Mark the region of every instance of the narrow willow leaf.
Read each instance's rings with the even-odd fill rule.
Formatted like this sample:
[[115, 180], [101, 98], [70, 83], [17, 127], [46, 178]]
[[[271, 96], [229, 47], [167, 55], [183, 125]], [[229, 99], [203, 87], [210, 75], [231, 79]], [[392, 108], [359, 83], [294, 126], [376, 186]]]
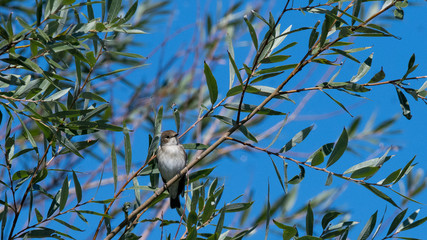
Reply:
[[333, 180], [333, 174], [332, 173], [328, 173], [327, 179], [325, 183], [325, 186], [330, 186], [332, 184]]
[[251, 81], [251, 84], [254, 83], [270, 78], [271, 78], [278, 75], [282, 74], [285, 71], [280, 71], [282, 72], [279, 72], [267, 74], [262, 75], [256, 78]]
[[309, 46], [308, 44], [309, 49], [311, 49], [317, 40], [319, 35], [318, 31], [317, 33], [317, 28], [320, 23], [320, 21], [317, 21], [311, 32], [309, 39]]
[[87, 99], [103, 102], [107, 102], [106, 100], [97, 94], [96, 94], [92, 92], [84, 92], [82, 93], [81, 93], [80, 97], [86, 99]]
[[256, 11], [252, 10], [251, 11], [255, 16], [261, 20], [266, 24], [269, 26], [270, 26], [269, 22], [267, 22], [260, 14], [259, 15]]
[[73, 170], [73, 178], [75, 190], [76, 194], [77, 202], [80, 203], [82, 199], [82, 189], [77, 176], [75, 172]]
[[[242, 84], [243, 86], [243, 81], [239, 71], [235, 62], [234, 57], [230, 52], [228, 52], [229, 60], [231, 65], [234, 70], [234, 72], [237, 76], [241, 86]], [[231, 75], [231, 72], [230, 73]]]
[[225, 212], [240, 212], [248, 209], [252, 206], [253, 202], [249, 202], [247, 203], [235, 203], [227, 204], [224, 208]]
[[277, 176], [280, 183], [285, 194], [286, 194], [286, 193], [285, 189], [284, 184], [279, 171], [276, 165], [270, 155], [269, 156], [270, 158], [275, 170]]
[[43, 219], [43, 215], [41, 214], [37, 208], [34, 209], [36, 216], [36, 218], [39, 224]]
[[[237, 66], [235, 67], [234, 68], [233, 63], [235, 66], [234, 57], [234, 50], [232, 42], [232, 38], [233, 30], [228, 29], [227, 32], [226, 36], [226, 40], [228, 48], [229, 62], [229, 88], [230, 90], [233, 86], [234, 81], [236, 73], [235, 69], [237, 69]], [[233, 61], [234, 63], [231, 62]]]
[[[221, 213], [219, 218], [217, 224], [215, 231], [215, 233], [221, 234], [224, 223], [225, 213], [225, 204], [224, 202], [224, 206], [220, 211]], [[197, 219], [197, 214], [196, 217]]]
[[180, 129], [180, 116], [178, 108], [174, 108], [173, 112], [176, 128], [176, 132], [179, 133]]
[[271, 143], [264, 149], [266, 149], [270, 148], [277, 140], [281, 132], [287, 121], [287, 114], [285, 118], [283, 121], [281, 126], [275, 136]]
[[300, 143], [306, 138], [313, 128], [314, 127], [313, 125], [311, 126], [306, 128], [297, 133], [289, 142], [287, 142], [285, 146], [281, 148], [279, 152], [283, 153], [288, 151], [295, 146]]
[[387, 156], [388, 151], [387, 150], [386, 154], [379, 158], [374, 158], [357, 164], [347, 169], [343, 174], [346, 174], [353, 173], [358, 170], [369, 167], [377, 167], [381, 166], [384, 162], [389, 160], [391, 157], [392, 156]]
[[204, 178], [208, 176], [215, 168], [207, 168], [209, 169], [205, 169], [190, 173], [189, 178], [189, 182], [191, 183], [196, 181], [202, 178]]
[[321, 223], [323, 229], [327, 229], [326, 228], [331, 221], [337, 217], [342, 214], [342, 213], [335, 211], [328, 211], [323, 217]]
[[270, 209], [271, 211], [270, 200], [270, 185], [268, 181], [268, 190], [267, 201], [266, 218], [266, 223], [265, 240], [269, 239], [268, 238], [268, 235], [270, 219], [271, 214]]
[[385, 200], [390, 203], [394, 206], [400, 209], [400, 207], [388, 196], [387, 195], [376, 188], [375, 187], [364, 183], [364, 184], [361, 185], [363, 186], [372, 192], [379, 197]]
[[418, 220], [414, 222], [409, 224], [409, 225], [404, 226], [403, 228], [399, 230], [399, 232], [408, 230], [416, 227], [422, 224], [427, 221], [427, 217], [425, 217], [423, 218]]
[[61, 195], [61, 190], [59, 190], [56, 194], [54, 198], [53, 198], [50, 206], [48, 210], [47, 217], [48, 218], [53, 215], [53, 214], [59, 207], [59, 203]]
[[290, 43], [278, 50], [273, 53], [272, 54], [272, 55], [276, 55], [284, 51], [285, 50], [290, 48], [296, 45], [297, 44], [298, 44], [297, 42], [294, 42]]
[[206, 78], [207, 84], [209, 91], [210, 98], [212, 105], [216, 102], [218, 95], [218, 88], [216, 80], [213, 75], [210, 68], [209, 67], [205, 61], [204, 64], [204, 73]]
[[49, 98], [43, 99], [46, 101], [54, 101], [60, 98], [69, 92], [71, 88], [67, 88], [62, 90], [61, 90], [55, 93], [48, 97]]
[[421, 204], [424, 204], [411, 198], [406, 196], [406, 195], [403, 194], [391, 188], [390, 189], [390, 190], [402, 197], [406, 199], [415, 203], [423, 205]]
[[326, 168], [332, 166], [335, 162], [339, 160], [345, 151], [347, 147], [348, 143], [348, 135], [346, 129], [344, 128], [340, 136], [335, 145], [330, 157], [329, 157]]
[[262, 63], [274, 63], [281, 62], [286, 60], [291, 56], [289, 55], [274, 55], [276, 56], [271, 56], [263, 59], [261, 62]]
[[350, 59], [351, 60], [356, 61], [354, 62], [360, 63], [360, 61], [359, 61], [347, 52], [343, 50], [334, 48], [331, 48], [331, 50], [345, 57]]
[[403, 114], [409, 121], [412, 117], [410, 107], [407, 99], [403, 93], [402, 93], [400, 89], [396, 87], [396, 91], [398, 95], [398, 100], [399, 98], [400, 105], [403, 111]]
[[130, 172], [132, 164], [132, 154], [130, 138], [129, 131], [126, 129], [124, 132], [124, 138], [125, 156], [125, 162], [126, 174], [128, 175]]
[[381, 67], [381, 70], [373, 76], [369, 82], [367, 83], [375, 83], [381, 81], [385, 78], [385, 73]]
[[281, 72], [286, 70], [295, 68], [298, 64], [288, 64], [290, 65], [285, 65], [269, 68], [260, 70], [255, 73], [256, 76], [261, 75], [269, 73], [275, 73], [280, 74], [277, 72]]
[[68, 199], [69, 189], [68, 181], [68, 177], [67, 175], [63, 182], [63, 184], [61, 190], [61, 195], [60, 200], [59, 211], [62, 211], [64, 208]]
[[354, 116], [346, 109], [344, 105], [335, 99], [330, 95], [324, 91], [321, 91], [324, 93], [330, 98], [337, 104], [352, 117]]
[[399, 169], [395, 171], [390, 174], [384, 179], [382, 181], [378, 182], [378, 184], [385, 185], [389, 184], [396, 180], [400, 173], [401, 169]]
[[115, 146], [113, 142], [111, 149], [111, 153], [112, 167], [113, 176], [114, 186], [114, 192], [116, 192], [117, 184], [118, 175], [117, 160]]
[[325, 15], [325, 18], [323, 22], [322, 27], [321, 34], [319, 40], [319, 47], [323, 47], [325, 43], [326, 39], [332, 24], [333, 24], [334, 20], [330, 17], [331, 16]]
[[255, 29], [254, 28], [250, 22], [247, 18], [247, 16], [244, 16], [244, 20], [247, 26], [253, 43], [256, 50], [258, 50], [258, 40]]
[[306, 221], [306, 234], [309, 235], [313, 235], [314, 217], [310, 202], [309, 202], [307, 206]]
[[358, 178], [364, 178], [373, 176], [379, 169], [379, 167], [375, 167], [369, 166], [368, 167], [364, 167], [356, 170], [352, 173], [350, 177], [353, 178], [357, 179]]
[[354, 75], [350, 81], [354, 83], [359, 81], [363, 76], [365, 76], [370, 69], [372, 64], [373, 54], [373, 53], [362, 63], [361, 64], [358, 70], [358, 72], [355, 76]]
[[72, 225], [67, 222], [64, 221], [56, 218], [52, 219], [59, 223], [67, 227], [68, 228], [73, 229], [71, 230], [78, 231], [82, 232], [85, 231]]
[[79, 210], [79, 213], [91, 214], [92, 215], [101, 216], [107, 218], [113, 218], [110, 215], [102, 213], [94, 212], [96, 211], [84, 210]]
[[415, 159], [416, 156], [414, 156], [405, 166], [402, 170], [399, 175], [394, 182], [395, 183], [399, 182], [401, 178], [403, 178], [407, 173], [408, 175], [408, 170], [410, 167], [412, 163]]
[[370, 218], [360, 233], [357, 240], [365, 240], [369, 237], [373, 230], [376, 224], [377, 214], [378, 211], [376, 211]]
[[317, 150], [311, 155], [310, 155], [307, 161], [308, 162], [310, 162], [312, 166], [316, 166], [319, 165], [324, 162], [324, 156], [325, 156], [323, 152], [322, 153], [322, 148], [321, 148]]
[[273, 219], [273, 221], [276, 225], [278, 227], [283, 230], [283, 232], [282, 236], [283, 240], [291, 240], [297, 233], [297, 231], [295, 227], [288, 226], [276, 221], [276, 220]]
[[[250, 133], [246, 126], [242, 125], [237, 129], [241, 132], [250, 140], [255, 141], [253, 142], [258, 142], [254, 135]], [[236, 125], [236, 122], [232, 119], [228, 117], [224, 116], [216, 115], [211, 116], [214, 117], [229, 125], [233, 125], [232, 126]]]
[[209, 146], [210, 145], [206, 145], [201, 143], [190, 143], [188, 144], [182, 144], [185, 149], [203, 150], [206, 150]]
[[299, 175], [297, 175], [290, 179], [287, 183], [292, 184], [298, 184], [304, 179], [305, 175], [305, 171], [304, 167], [303, 167], [300, 165], [297, 166], [300, 168], [300, 172]]
[[[263, 107], [257, 113], [257, 114], [274, 115], [286, 115], [286, 113], [284, 113], [267, 108]], [[254, 105], [246, 104], [242, 104], [240, 110], [243, 112], [252, 112], [258, 106]], [[226, 103], [228, 104], [224, 104], [224, 107], [228, 109], [234, 110], [238, 110], [239, 108], [239, 104], [231, 103]]]

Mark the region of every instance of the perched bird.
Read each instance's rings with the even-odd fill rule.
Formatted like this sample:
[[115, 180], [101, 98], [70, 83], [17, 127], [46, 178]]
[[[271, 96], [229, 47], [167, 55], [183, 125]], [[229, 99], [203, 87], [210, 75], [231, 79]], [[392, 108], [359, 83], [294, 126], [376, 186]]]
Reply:
[[[169, 130], [162, 132], [161, 141], [157, 151], [158, 168], [164, 183], [168, 182], [171, 179], [181, 171], [186, 165], [187, 156], [183, 146], [179, 144], [178, 135], [175, 131]], [[168, 189], [170, 197], [170, 204], [171, 208], [180, 208], [181, 204], [180, 203], [179, 194], [184, 195], [185, 179], [183, 175], [179, 180], [168, 186]]]

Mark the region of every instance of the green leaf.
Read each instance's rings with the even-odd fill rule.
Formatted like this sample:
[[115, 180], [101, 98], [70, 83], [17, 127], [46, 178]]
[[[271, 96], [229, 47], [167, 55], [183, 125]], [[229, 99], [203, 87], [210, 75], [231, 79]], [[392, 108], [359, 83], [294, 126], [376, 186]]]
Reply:
[[286, 60], [290, 57], [292, 56], [288, 55], [274, 55], [276, 56], [271, 56], [263, 59], [261, 62], [262, 63], [274, 63], [281, 62]]
[[59, 207], [59, 211], [62, 211], [64, 208], [66, 204], [68, 199], [69, 189], [68, 181], [68, 177], [67, 175], [63, 182], [63, 184], [61, 190], [60, 202]]
[[314, 45], [318, 38], [319, 34], [317, 31], [317, 28], [320, 23], [320, 21], [317, 21], [311, 32], [309, 39], [309, 44], [308, 46], [310, 50]]
[[277, 140], [280, 135], [281, 132], [287, 121], [287, 116], [286, 116], [284, 121], [283, 121], [281, 126], [277, 132], [274, 138], [270, 144], [264, 149], [266, 149], [270, 148]]
[[212, 105], [216, 102], [218, 95], [218, 88], [216, 80], [213, 75], [210, 68], [209, 67], [205, 61], [204, 63], [204, 72], [206, 79], [209, 91], [210, 98]]
[[270, 155], [269, 156], [270, 158], [275, 170], [276, 174], [281, 185], [284, 192], [285, 193], [286, 193], [285, 189], [284, 184], [279, 171], [276, 165]]
[[376, 211], [370, 218], [360, 233], [357, 240], [366, 240], [372, 232], [376, 224], [377, 214], [378, 211]]
[[267, 201], [266, 218], [266, 223], [265, 240], [269, 239], [268, 238], [269, 226], [271, 213], [270, 210], [271, 212], [270, 199], [270, 185], [268, 181]]
[[427, 221], [427, 217], [425, 217], [421, 219], [411, 223], [405, 226], [401, 229], [400, 228], [399, 232], [408, 230], [416, 227], [422, 224]]
[[238, 212], [243, 211], [250, 208], [252, 206], [253, 202], [248, 202], [250, 203], [237, 203], [227, 204], [224, 208], [225, 212]]
[[234, 59], [233, 54], [232, 54], [229, 52], [228, 51], [229, 60], [231, 64], [235, 74], [236, 74], [240, 83], [241, 86], [243, 83], [242, 77], [241, 76]]
[[358, 70], [358, 72], [355, 76], [351, 77], [353, 78], [349, 81], [354, 83], [358, 81], [364, 76], [365, 76], [370, 69], [372, 64], [373, 54], [373, 52], [360, 66]]
[[73, 170], [73, 178], [75, 189], [77, 200], [78, 203], [80, 203], [82, 199], [82, 189], [77, 176], [75, 172]]
[[300, 169], [300, 173], [297, 175], [296, 175], [287, 182], [287, 183], [292, 184], [298, 184], [304, 179], [305, 175], [305, 170], [303, 166], [299, 165], [298, 166]]
[[114, 143], [113, 143], [111, 148], [111, 152], [112, 168], [113, 175], [114, 187], [114, 192], [116, 192], [117, 185], [118, 173], [117, 162], [116, 151]]
[[342, 214], [342, 213], [335, 211], [328, 211], [323, 217], [321, 223], [323, 229], [327, 229], [326, 228], [331, 221], [337, 217]]
[[[274, 93], [276, 89], [272, 87], [267, 86], [253, 85], [248, 85], [245, 91], [245, 92], [263, 96], [269, 96], [273, 93]], [[242, 86], [243, 85], [239, 85], [232, 88], [227, 92], [227, 96], [233, 96], [239, 94], [243, 91]], [[274, 98], [281, 99], [286, 99], [286, 100], [294, 102], [294, 101], [288, 98], [286, 94], [282, 94], [278, 95], [275, 95]]]
[[394, 182], [394, 184], [400, 181], [400, 179], [404, 177], [405, 175], [409, 173], [408, 169], [410, 169], [412, 163], [415, 159], [416, 156], [414, 156], [405, 166], [402, 170], [399, 175]]
[[220, 234], [222, 231], [224, 223], [225, 213], [225, 203], [224, 206], [220, 211], [221, 213], [218, 221], [217, 224], [215, 231], [215, 234]]
[[81, 93], [80, 97], [86, 99], [87, 99], [103, 102], [108, 102], [105, 99], [98, 95], [92, 92], [85, 92]]
[[28, 170], [20, 170], [16, 172], [15, 172], [12, 177], [13, 182], [14, 181], [27, 178], [31, 176], [32, 172]]
[[89, 80], [92, 81], [96, 79], [105, 77], [118, 73], [129, 70], [137, 68], [148, 65], [146, 64], [142, 64], [140, 65], [134, 66], [126, 68], [116, 70], [109, 72], [105, 74], [102, 74], [98, 75], [95, 77]]
[[188, 144], [182, 144], [185, 149], [203, 150], [206, 150], [209, 146], [210, 145], [206, 145], [201, 143], [190, 143]]
[[325, 18], [323, 22], [322, 27], [321, 33], [319, 41], [319, 47], [323, 47], [325, 43], [326, 39], [332, 24], [334, 23], [334, 21], [330, 16], [325, 14]]
[[247, 18], [248, 17], [244, 16], [244, 20], [247, 26], [253, 43], [256, 50], [258, 50], [258, 40], [255, 29], [254, 28]]
[[316, 166], [319, 165], [324, 162], [324, 156], [325, 156], [323, 152], [322, 153], [322, 148], [321, 148], [317, 150], [308, 158], [307, 162], [310, 162], [312, 166]]
[[54, 101], [60, 98], [69, 92], [71, 88], [67, 88], [62, 90], [61, 90], [55, 93], [48, 97], [49, 98], [43, 99], [46, 101]]
[[396, 18], [400, 20], [402, 20], [404, 17], [404, 11], [401, 9], [396, 8], [393, 12], [395, 18]]
[[189, 183], [195, 182], [196, 181], [202, 178], [204, 178], [208, 176], [215, 168], [207, 168], [209, 169], [205, 169], [190, 173], [189, 178]]
[[289, 65], [285, 65], [269, 68], [260, 70], [255, 73], [256, 76], [265, 74], [270, 73], [272, 73], [281, 74], [277, 72], [281, 72], [286, 70], [295, 68], [298, 64], [287, 64]]
[[[257, 113], [257, 114], [274, 115], [286, 115], [286, 113], [284, 113], [267, 108], [263, 107]], [[244, 112], [252, 112], [258, 106], [254, 105], [246, 104], [242, 104], [241, 107], [241, 111]], [[239, 108], [239, 104], [233, 103], [227, 103], [223, 105], [225, 108], [233, 110], [238, 110]]]
[[313, 231], [314, 219], [313, 210], [312, 210], [310, 202], [309, 202], [307, 206], [306, 223], [306, 231], [307, 235], [313, 235]]
[[36, 215], [37, 221], [39, 223], [43, 220], [43, 216], [36, 207], [34, 210]]
[[52, 219], [59, 223], [75, 231], [79, 231], [82, 232], [85, 231], [72, 225], [64, 221], [57, 218]]
[[398, 208], [400, 207], [388, 196], [373, 186], [371, 186], [365, 183], [363, 183], [362, 186], [363, 186], [372, 192], [379, 197], [385, 200], [390, 203], [394, 206]]
[[347, 109], [346, 109], [344, 105], [335, 99], [330, 95], [324, 91], [321, 91], [324, 93], [330, 98], [337, 104], [352, 117], [354, 116], [352, 115], [351, 114]]
[[314, 127], [313, 125], [311, 126], [306, 128], [297, 133], [290, 141], [286, 143], [287, 144], [278, 151], [281, 153], [286, 152], [288, 151], [295, 146], [300, 143], [306, 138], [313, 128]]
[[381, 70], [373, 76], [369, 82], [367, 83], [375, 83], [381, 81], [385, 78], [385, 73], [381, 67]]
[[347, 52], [340, 49], [332, 48], [331, 49], [331, 50], [345, 57], [350, 59], [351, 60], [356, 61], [354, 62], [360, 63], [359, 61]]
[[48, 218], [53, 215], [53, 214], [59, 207], [59, 203], [61, 195], [61, 190], [59, 190], [53, 198], [50, 206], [48, 210], [47, 217]]
[[291, 240], [297, 233], [297, 229], [294, 227], [288, 226], [276, 221], [276, 220], [273, 219], [273, 221], [277, 227], [278, 227], [283, 230], [283, 235], [282, 233], [283, 240]]
[[399, 98], [400, 105], [403, 111], [403, 114], [409, 121], [412, 117], [410, 107], [407, 99], [403, 93], [402, 93], [400, 89], [396, 87], [396, 91], [398, 95], [398, 100]]
[[107, 4], [107, 8], [108, 14], [107, 21], [110, 22], [115, 18], [116, 18], [121, 8], [121, 5], [122, 1], [120, 0], [108, 0]]
[[279, 72], [267, 74], [262, 75], [256, 78], [251, 81], [251, 84], [254, 83], [270, 78], [281, 74], [284, 72], [282, 71], [280, 72]]
[[348, 143], [348, 135], [346, 129], [344, 128], [340, 136], [335, 145], [330, 157], [329, 157], [326, 168], [331, 166], [337, 161], [338, 161], [345, 151], [347, 147]]
[[96, 211], [84, 210], [80, 210], [77, 212], [82, 213], [84, 213], [94, 215], [100, 216], [105, 218], [109, 218], [111, 219], [112, 217], [110, 215], [102, 213], [94, 212]]
[[126, 174], [128, 175], [130, 172], [132, 164], [132, 154], [130, 138], [129, 132], [126, 128], [124, 132], [124, 138], [125, 156], [125, 162]]
[[408, 209], [406, 207], [406, 209], [402, 211], [398, 214], [396, 216], [393, 220], [391, 224], [387, 233], [387, 235], [391, 234], [398, 226], [403, 219]]
[[399, 170], [396, 170], [390, 174], [383, 180], [379, 182], [378, 183], [378, 184], [385, 185], [389, 184], [396, 180], [400, 173], [401, 169], [397, 169]]
[[361, 178], [370, 177], [376, 173], [379, 169], [379, 167], [375, 167], [369, 166], [368, 167], [364, 167], [356, 170], [351, 174], [351, 178], [356, 178], [354, 179]]

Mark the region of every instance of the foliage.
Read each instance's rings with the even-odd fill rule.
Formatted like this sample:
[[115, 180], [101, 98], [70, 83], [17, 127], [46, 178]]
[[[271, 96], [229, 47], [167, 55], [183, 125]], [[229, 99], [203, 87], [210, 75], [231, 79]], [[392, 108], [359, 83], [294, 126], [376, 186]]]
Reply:
[[[162, 238], [164, 229], [173, 229], [176, 237], [187, 239], [241, 239], [265, 227], [265, 239], [280, 236], [284, 239], [346, 239], [350, 234], [362, 239], [375, 238], [400, 238], [402, 232], [423, 225], [427, 217], [417, 218], [419, 211], [407, 208], [408, 201], [419, 203], [413, 198], [424, 190], [426, 181], [422, 174], [412, 173], [417, 161], [414, 156], [399, 169], [395, 168], [381, 180], [378, 174], [393, 156], [389, 152], [397, 149], [380, 147], [371, 151], [381, 155], [358, 163], [343, 171], [335, 170], [337, 165], [344, 166], [342, 158], [349, 152], [357, 153], [360, 147], [355, 141], [375, 142], [388, 133], [395, 118], [360, 131], [361, 118], [357, 117], [335, 137], [335, 142], [323, 141], [315, 151], [304, 157], [293, 157], [292, 151], [315, 131], [313, 123], [305, 126], [284, 144], [277, 142], [283, 129], [299, 113], [285, 113], [272, 103], [301, 105], [306, 103], [292, 96], [298, 93], [321, 92], [351, 117], [348, 107], [334, 94], [338, 91], [357, 99], [383, 85], [394, 86], [403, 115], [410, 120], [412, 116], [407, 95], [426, 102], [427, 82], [414, 89], [408, 82], [425, 77], [411, 75], [417, 68], [415, 53], [410, 57], [406, 70], [399, 79], [386, 79], [386, 72], [382, 69], [369, 79], [365, 78], [373, 65], [373, 54], [361, 61], [354, 54], [371, 47], [351, 47], [360, 38], [397, 37], [373, 20], [389, 14], [402, 21], [407, 1], [388, 0], [375, 12], [363, 17], [364, 8], [377, 1], [324, 1], [318, 4], [311, 1], [299, 7], [290, 6], [290, 1], [276, 4], [282, 9], [278, 15], [262, 13], [261, 3], [246, 11], [243, 2], [238, 2], [216, 17], [207, 11], [198, 41], [183, 52], [172, 53], [166, 65], [160, 64], [157, 75], [151, 81], [135, 79], [135, 72], [152, 71], [153, 66], [145, 66], [159, 49], [149, 49], [146, 57], [136, 53], [141, 48], [139, 36], [156, 27], [159, 19], [164, 19], [171, 15], [169, 1], [108, 1], [38, 0], [33, 7], [26, 1], [2, 1], [3, 7], [11, 10], [8, 14], [2, 13], [3, 20], [0, 26], [0, 87], [3, 161], [0, 166], [1, 239], [37, 238], [80, 239], [79, 231], [90, 238], [119, 236], [123, 239], [147, 238], [156, 224], [160, 223]], [[237, 157], [233, 150], [242, 149], [262, 153], [269, 157], [280, 186], [277, 191], [268, 184], [267, 202], [264, 209], [256, 212], [252, 210], [255, 201], [250, 194], [239, 195], [244, 189], [235, 189], [233, 198], [223, 197], [228, 185], [221, 180], [221, 173], [214, 171], [214, 164], [220, 164], [223, 157]], [[163, 216], [169, 205], [162, 200], [168, 196], [164, 186], [159, 185], [159, 173], [154, 159], [164, 121], [174, 121], [189, 154], [188, 166], [166, 184], [170, 184], [182, 176], [188, 177], [184, 209], [179, 209], [172, 220]], [[365, 223], [350, 219], [352, 213], [331, 205], [338, 192], [333, 188], [327, 189], [302, 206], [295, 206], [299, 186], [313, 172], [320, 172], [326, 175], [326, 187], [337, 181], [359, 184], [398, 212], [392, 215], [375, 211]], [[339, 76], [350, 81], [336, 81], [340, 69], [327, 81], [302, 87], [291, 85], [311, 65], [343, 66], [351, 62], [360, 64], [355, 76]], [[320, 20], [295, 29], [291, 26], [281, 29], [282, 19], [294, 12], [317, 16]], [[240, 61], [244, 58], [233, 47], [240, 37], [250, 39], [250, 61]], [[229, 82], [225, 84], [217, 78], [215, 69], [224, 59], [229, 65]], [[142, 149], [136, 135], [141, 130], [148, 140]], [[300, 42], [290, 42], [285, 38], [297, 34], [303, 36]], [[284, 192], [276, 200], [270, 196], [272, 191]], [[179, 61], [183, 61], [176, 70], [166, 69]], [[337, 58], [348, 60], [338, 65]], [[231, 216], [239, 219], [237, 223], [230, 221]], [[186, 60], [194, 57], [190, 67]], [[141, 235], [136, 229], [146, 229]], [[297, 165], [297, 172], [289, 170]], [[262, 147], [267, 140], [269, 147]], [[136, 151], [143, 151], [144, 158]], [[271, 121], [279, 122], [271, 127]], [[363, 226], [358, 233], [358, 224]]]

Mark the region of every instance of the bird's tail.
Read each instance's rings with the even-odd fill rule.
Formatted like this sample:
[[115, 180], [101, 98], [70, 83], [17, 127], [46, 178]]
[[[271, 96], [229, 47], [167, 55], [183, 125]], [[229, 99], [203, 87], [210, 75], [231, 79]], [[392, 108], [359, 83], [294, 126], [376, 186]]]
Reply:
[[180, 202], [179, 195], [177, 195], [176, 198], [172, 198], [171, 196], [170, 201], [170, 206], [172, 209], [176, 208], [180, 208], [181, 206]]

